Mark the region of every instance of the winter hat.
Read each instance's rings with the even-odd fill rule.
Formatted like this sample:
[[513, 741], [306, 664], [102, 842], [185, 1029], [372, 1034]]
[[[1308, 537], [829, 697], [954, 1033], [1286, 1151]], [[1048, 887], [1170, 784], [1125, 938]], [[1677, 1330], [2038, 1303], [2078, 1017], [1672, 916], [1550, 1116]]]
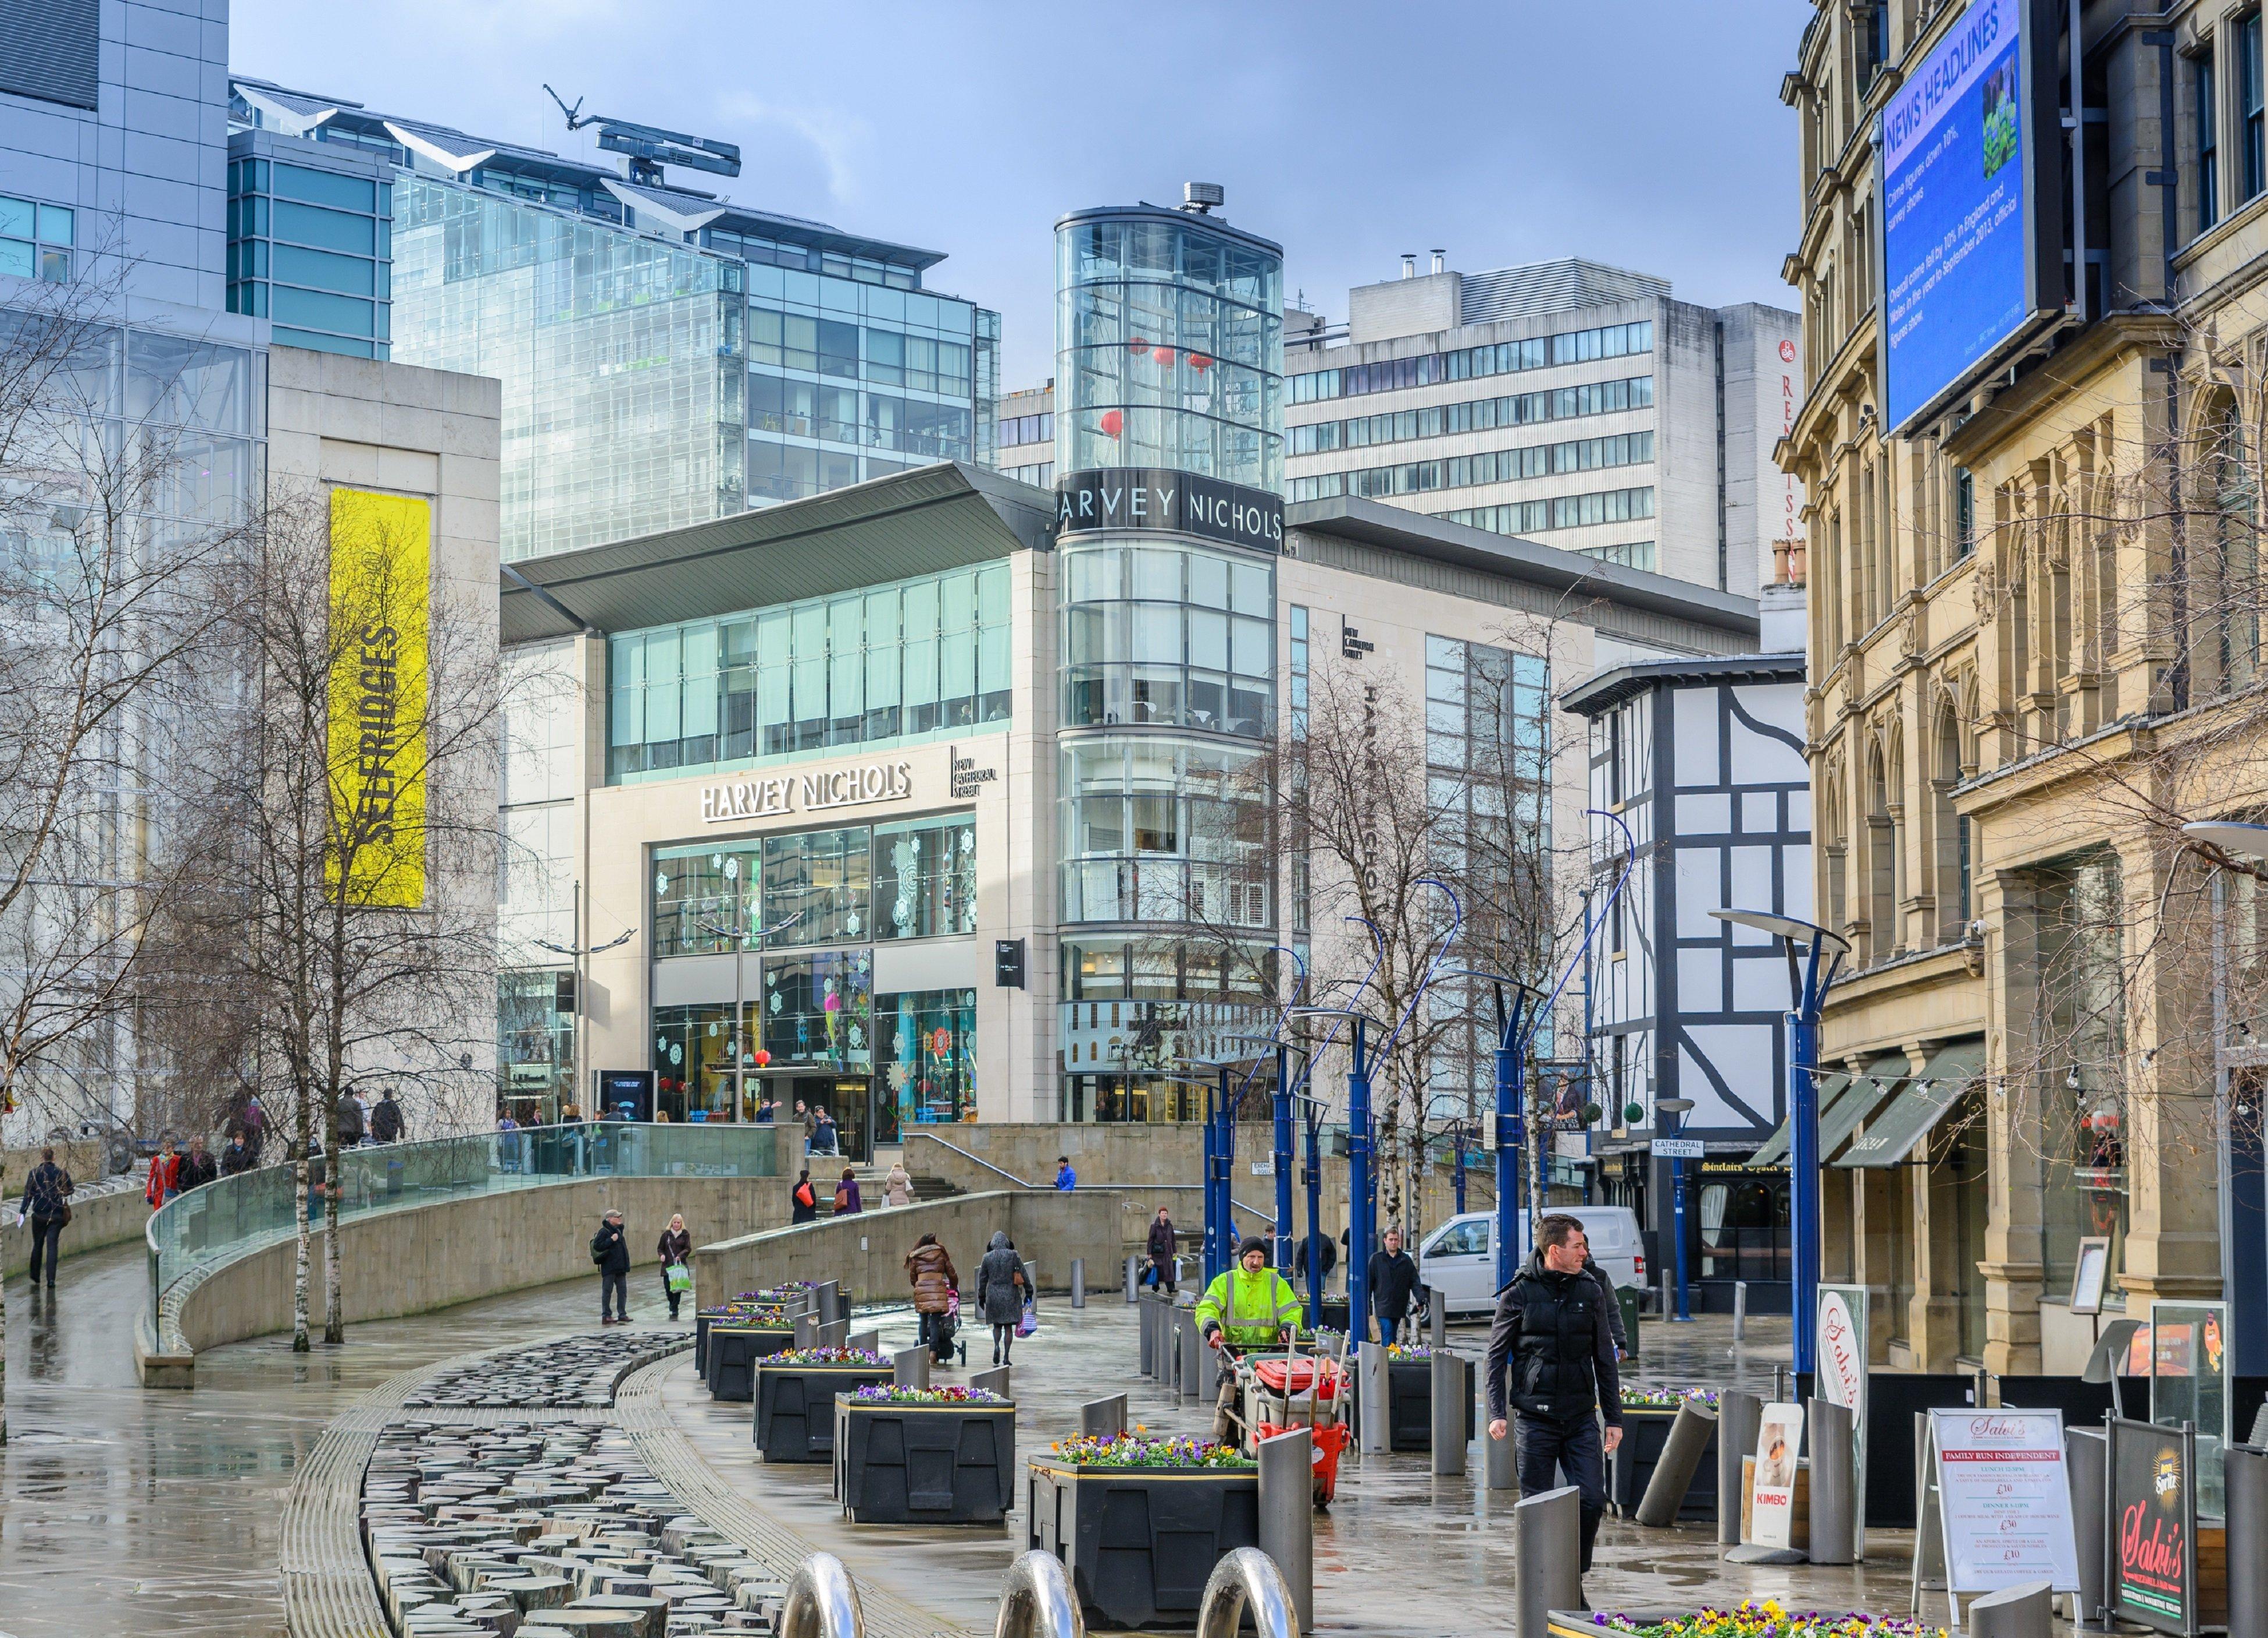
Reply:
[[1257, 1236], [1248, 1236], [1241, 1243], [1237, 1255], [1239, 1261], [1253, 1251], [1259, 1251], [1265, 1257], [1269, 1252], [1268, 1243]]

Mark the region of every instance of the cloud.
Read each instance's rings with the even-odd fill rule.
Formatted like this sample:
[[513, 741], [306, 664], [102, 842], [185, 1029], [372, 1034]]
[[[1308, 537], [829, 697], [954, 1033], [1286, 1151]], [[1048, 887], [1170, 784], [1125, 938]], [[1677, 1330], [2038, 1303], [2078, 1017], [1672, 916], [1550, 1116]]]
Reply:
[[745, 92], [718, 98], [714, 108], [719, 121], [775, 128], [788, 133], [812, 149], [824, 170], [830, 196], [838, 202], [856, 199], [863, 194], [861, 159], [873, 144], [874, 131], [865, 118], [835, 108], [814, 110], [780, 105]]

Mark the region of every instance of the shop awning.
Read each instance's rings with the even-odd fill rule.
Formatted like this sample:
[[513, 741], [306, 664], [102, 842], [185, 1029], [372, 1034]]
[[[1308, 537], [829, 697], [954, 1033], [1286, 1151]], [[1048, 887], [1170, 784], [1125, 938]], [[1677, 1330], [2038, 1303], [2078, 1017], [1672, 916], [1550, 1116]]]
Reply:
[[[1791, 1144], [1790, 1124], [1784, 1120], [1767, 1140], [1745, 1163], [1750, 1166], [1771, 1166], [1784, 1164]], [[1822, 1111], [1822, 1125], [1827, 1111], [1849, 1090], [1851, 1077], [1841, 1073], [1822, 1074], [1817, 1080], [1818, 1100]]]
[[1852, 1141], [1848, 1153], [1831, 1163], [1847, 1169], [1883, 1169], [1901, 1165], [1984, 1071], [1984, 1040], [1974, 1037], [1943, 1045], [1933, 1055], [1920, 1075], [1912, 1078], [1869, 1122], [1867, 1132]]
[[1822, 1162], [1830, 1162], [1863, 1121], [1868, 1120], [1896, 1098], [1899, 1088], [1911, 1073], [1910, 1062], [1903, 1051], [1877, 1057], [1830, 1110], [1822, 1111], [1819, 1155]]

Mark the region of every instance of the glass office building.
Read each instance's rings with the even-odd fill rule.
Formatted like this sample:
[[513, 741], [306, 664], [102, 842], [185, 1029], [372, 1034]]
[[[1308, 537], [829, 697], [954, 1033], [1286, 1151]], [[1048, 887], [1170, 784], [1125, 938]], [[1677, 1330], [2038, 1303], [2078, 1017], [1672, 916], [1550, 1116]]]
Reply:
[[[501, 550], [511, 560], [608, 542], [802, 498], [942, 459], [989, 464], [995, 444], [999, 315], [924, 285], [942, 255], [735, 205], [705, 192], [632, 183], [614, 169], [239, 76], [233, 79], [232, 159], [231, 303], [293, 328], [298, 343], [492, 376], [504, 384]], [[342, 174], [357, 160], [378, 181], [367, 204]]]
[[1202, 1094], [1174, 1079], [1174, 1060], [1228, 1032], [1264, 1026], [1278, 919], [1264, 756], [1276, 720], [1274, 548], [1256, 550], [1172, 509], [1095, 517], [1091, 496], [1142, 491], [1167, 509], [1167, 492], [1209, 478], [1218, 494], [1279, 516], [1284, 454], [1280, 248], [1206, 214], [1145, 206], [1078, 211], [1057, 223], [1057, 455], [1061, 603], [1059, 761], [1062, 1119], [1168, 1120], [1193, 1118]]

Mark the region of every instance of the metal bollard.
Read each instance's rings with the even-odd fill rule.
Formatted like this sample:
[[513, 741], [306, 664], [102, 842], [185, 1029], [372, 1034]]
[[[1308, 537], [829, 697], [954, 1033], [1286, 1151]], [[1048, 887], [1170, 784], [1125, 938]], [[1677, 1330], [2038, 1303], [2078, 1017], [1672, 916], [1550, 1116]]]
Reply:
[[1656, 1529], [1674, 1526], [1716, 1425], [1717, 1413], [1697, 1401], [1689, 1399], [1682, 1404], [1634, 1516], [1637, 1524]]
[[1811, 1449], [1808, 1494], [1808, 1561], [1814, 1565], [1839, 1566], [1854, 1562], [1854, 1520], [1856, 1516], [1854, 1416], [1849, 1408], [1814, 1396], [1809, 1401], [1808, 1420]]
[[2226, 1534], [2228, 1587], [2228, 1633], [2268, 1633], [2268, 1449], [2236, 1445], [2225, 1452]]
[[1084, 1404], [1081, 1408], [1082, 1436], [1113, 1438], [1123, 1434], [1128, 1427], [1128, 1397], [1122, 1393]]
[[1435, 1477], [1459, 1476], [1466, 1472], [1468, 1419], [1471, 1413], [1471, 1389], [1469, 1374], [1469, 1361], [1441, 1348], [1432, 1354], [1430, 1362], [1432, 1472]]
[[[2075, 1625], [2082, 1630], [2108, 1630], [2108, 1622], [2097, 1624], [2107, 1600], [2106, 1569], [2108, 1442], [2102, 1428], [2066, 1428], [2065, 1443], [2077, 1552], [2079, 1590], [2075, 1595]], [[2231, 1595], [2235, 1599], [2235, 1583], [2232, 1576]]]
[[1179, 1361], [1181, 1398], [1185, 1404], [1204, 1398], [1209, 1385], [1206, 1367], [1209, 1354], [1200, 1328], [1192, 1310], [1180, 1310], [1176, 1317], [1182, 1344]]
[[1549, 1638], [1550, 1615], [1553, 1609], [1573, 1610], [1581, 1603], [1580, 1495], [1575, 1487], [1564, 1487], [1519, 1501], [1514, 1509], [1514, 1633], [1517, 1638]]
[[1086, 1305], [1085, 1262], [1084, 1258], [1073, 1258], [1071, 1264], [1071, 1306], [1074, 1309], [1083, 1309]]
[[1968, 1638], [2052, 1638], [2052, 1583], [2039, 1581], [2007, 1588], [1977, 1597], [1970, 1604], [1965, 1631]]
[[932, 1356], [930, 1349], [925, 1344], [895, 1353], [892, 1356], [894, 1385], [925, 1389], [929, 1386], [930, 1372]]
[[1139, 1351], [1139, 1376], [1152, 1378], [1156, 1373], [1155, 1303], [1145, 1295], [1137, 1299]]
[[1012, 1565], [1005, 1583], [995, 1627], [995, 1638], [1086, 1638], [1083, 1617], [1062, 1561], [1048, 1551], [1034, 1549], [1020, 1555]]
[[1138, 1265], [1139, 1258], [1138, 1254], [1128, 1254], [1125, 1259], [1124, 1280], [1124, 1301], [1129, 1305], [1134, 1305], [1138, 1300]]
[[1428, 1297], [1428, 1332], [1431, 1347], [1437, 1350], [1446, 1347], [1447, 1311], [1446, 1307], [1446, 1293], [1436, 1288], [1430, 1290]]
[[845, 1345], [849, 1349], [874, 1353], [880, 1352], [880, 1341], [879, 1331], [868, 1330], [849, 1335]]
[[798, 1314], [794, 1322], [794, 1345], [799, 1350], [816, 1347], [821, 1325], [819, 1316], [812, 1311]]
[[1734, 1283], [1733, 1335], [1735, 1343], [1744, 1342], [1744, 1336], [1748, 1302], [1748, 1282], [1742, 1280]]
[[1003, 1365], [973, 1374], [969, 1380], [969, 1385], [976, 1390], [991, 1392], [1005, 1399], [1012, 1397], [1011, 1380], [1011, 1367]]
[[1254, 1629], [1263, 1638], [1298, 1638], [1301, 1629], [1292, 1606], [1292, 1594], [1274, 1563], [1258, 1548], [1240, 1546], [1215, 1565], [1201, 1597], [1196, 1638], [1235, 1638], [1249, 1606]]
[[1364, 1454], [1384, 1453], [1390, 1449], [1391, 1417], [1389, 1399], [1390, 1385], [1388, 1352], [1383, 1345], [1366, 1339], [1359, 1344], [1357, 1404], [1359, 1424], [1359, 1448]]
[[1313, 1629], [1313, 1600], [1314, 1489], [1312, 1433], [1300, 1427], [1261, 1442], [1257, 1446], [1259, 1548], [1274, 1562], [1285, 1584], [1301, 1631]]
[[850, 1321], [843, 1317], [821, 1324], [818, 1327], [818, 1347], [832, 1348], [842, 1348], [848, 1346]]
[[1484, 1458], [1485, 1487], [1491, 1492], [1517, 1493], [1520, 1488], [1514, 1428], [1508, 1418], [1506, 1434], [1500, 1439], [1490, 1436], [1483, 1428]]
[[864, 1620], [856, 1588], [841, 1561], [831, 1554], [818, 1552], [805, 1559], [795, 1571], [784, 1601], [778, 1631], [782, 1638], [861, 1638]]
[[817, 1310], [821, 1324], [830, 1323], [843, 1317], [844, 1311], [840, 1280], [829, 1280], [820, 1284], [817, 1289]]
[[1730, 1388], [1719, 1393], [1718, 1442], [1718, 1543], [1726, 1547], [1741, 1546], [1742, 1482], [1743, 1457], [1754, 1452], [1761, 1429], [1762, 1401], [1755, 1393]]

